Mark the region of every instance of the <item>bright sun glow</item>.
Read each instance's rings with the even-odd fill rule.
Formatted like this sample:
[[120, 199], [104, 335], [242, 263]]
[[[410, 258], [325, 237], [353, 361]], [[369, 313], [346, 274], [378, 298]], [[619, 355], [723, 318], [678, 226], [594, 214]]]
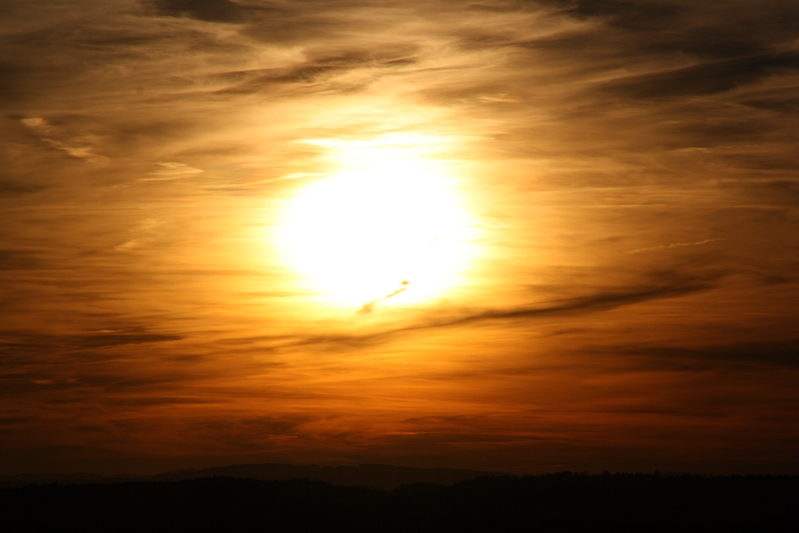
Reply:
[[426, 157], [436, 140], [403, 138], [367, 142], [309, 141], [331, 151], [336, 157], [339, 169], [301, 189], [286, 205], [278, 233], [279, 245], [289, 265], [300, 274], [308, 287], [332, 305], [358, 307], [368, 311], [376, 304], [383, 305], [420, 302], [438, 296], [459, 283], [460, 277], [474, 254], [469, 239], [473, 223], [455, 187], [455, 181], [443, 164]]

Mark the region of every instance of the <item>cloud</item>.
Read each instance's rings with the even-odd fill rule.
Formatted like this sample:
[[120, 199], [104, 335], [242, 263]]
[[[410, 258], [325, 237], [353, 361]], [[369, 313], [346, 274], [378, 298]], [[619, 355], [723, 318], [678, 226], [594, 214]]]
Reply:
[[183, 340], [182, 336], [177, 335], [147, 334], [104, 333], [102, 334], [81, 336], [67, 341], [81, 347], [92, 348], [126, 345], [176, 341]]
[[131, 251], [142, 247], [146, 245], [147, 241], [148, 240], [137, 238], [125, 242], [113, 248], [118, 251], [125, 252]]
[[[156, 241], [159, 237], [158, 229], [164, 222], [154, 218], [146, 218], [129, 231], [139, 235], [138, 236], [114, 247], [114, 250], [122, 252], [128, 252], [142, 248]], [[189, 172], [188, 175], [194, 175], [197, 173]], [[164, 178], [168, 180], [173, 178]], [[182, 170], [182, 167], [177, 170]]]
[[156, 164], [156, 168], [148, 173], [152, 177], [146, 178], [140, 178], [139, 181], [169, 181], [173, 180], [193, 177], [203, 172], [203, 170], [192, 167], [183, 163], [175, 162], [160, 162]]
[[627, 254], [634, 254], [651, 251], [685, 247], [697, 246], [722, 240], [721, 238], [714, 238], [712, 239], [705, 239], [701, 241], [686, 243], [679, 242], [666, 245], [660, 245], [652, 247], [641, 248], [628, 251]]
[[0, 181], [0, 198], [14, 197], [32, 194], [44, 190], [46, 187], [42, 185], [13, 183], [11, 182]]
[[673, 283], [611, 290], [605, 289], [594, 294], [552, 301], [534, 305], [494, 309], [475, 309], [449, 310], [439, 317], [430, 317], [396, 329], [389, 328], [373, 333], [357, 335], [345, 334], [333, 334], [302, 336], [287, 336], [274, 339], [277, 347], [284, 348], [313, 345], [338, 344], [345, 346], [365, 346], [388, 341], [394, 337], [408, 332], [460, 327], [474, 324], [489, 323], [516, 322], [540, 319], [554, 316], [585, 315], [632, 305], [670, 298], [677, 298], [708, 290], [714, 287], [719, 274], [708, 274], [703, 278], [683, 278], [672, 272], [661, 272], [653, 275], [653, 279], [669, 280]]
[[185, 16], [209, 22], [234, 23], [246, 22], [253, 14], [263, 10], [253, 6], [241, 4], [228, 0], [151, 0], [151, 4], [155, 7], [159, 14], [169, 16]]
[[657, 299], [678, 297], [705, 290], [714, 286], [710, 281], [687, 281], [677, 285], [603, 292], [595, 295], [566, 299], [551, 305], [480, 311], [421, 327], [438, 327], [462, 325], [478, 322], [500, 320], [529, 319], [553, 315], [589, 313], [611, 309], [622, 306], [631, 305]]
[[149, 333], [142, 331], [122, 331], [99, 332], [95, 334], [73, 335], [50, 335], [44, 334], [4, 333], [4, 339], [0, 346], [7, 354], [40, 351], [43, 347], [49, 350], [56, 349], [89, 349], [175, 341], [182, 340], [184, 336]]
[[702, 347], [656, 346], [619, 346], [613, 349], [613, 353], [633, 357], [638, 361], [632, 365], [647, 368], [690, 370], [705, 370], [711, 368], [729, 368], [730, 363], [759, 366], [772, 366], [799, 369], [799, 339], [769, 340], [753, 342], [720, 343]]
[[31, 270], [44, 267], [46, 264], [38, 254], [25, 250], [17, 250], [8, 249], [4, 250], [0, 250], [0, 271], [6, 270], [10, 271], [23, 270]]
[[95, 140], [94, 136], [88, 135], [77, 136], [69, 135], [63, 128], [55, 126], [42, 117], [29, 117], [20, 119], [20, 122], [35, 132], [43, 142], [56, 149], [65, 152], [70, 156], [91, 163], [106, 161], [108, 158], [94, 153], [94, 146], [92, 146]]
[[626, 37], [640, 45], [638, 50], [629, 49], [627, 53], [633, 55], [637, 53], [680, 53], [698, 57], [715, 58], [752, 55], [767, 51], [773, 43], [790, 43], [793, 39], [792, 33], [799, 20], [794, 10], [790, 10], [790, 0], [770, 0], [759, 2], [756, 9], [748, 0], [737, 0], [721, 3], [692, 3], [674, 0], [540, 0], [532, 3], [556, 6], [570, 15], [578, 18], [598, 21], [605, 27]]
[[650, 98], [667, 97], [671, 98], [718, 93], [731, 90], [746, 84], [752, 84], [768, 76], [772, 76], [785, 72], [799, 72], [799, 53], [782, 53], [730, 59], [716, 62], [711, 62], [670, 70], [627, 77], [604, 83], [600, 88], [625, 96], [636, 98]]

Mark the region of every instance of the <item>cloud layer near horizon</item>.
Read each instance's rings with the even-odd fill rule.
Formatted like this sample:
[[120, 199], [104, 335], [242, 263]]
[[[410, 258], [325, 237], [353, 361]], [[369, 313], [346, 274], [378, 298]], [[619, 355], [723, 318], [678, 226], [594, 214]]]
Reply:
[[[250, 460], [310, 462], [380, 462], [532, 471], [609, 469], [797, 472], [797, 269], [799, 265], [799, 133], [799, 15], [790, 1], [702, 3], [674, 0], [453, 2], [153, 0], [62, 1], [0, 2], [2, 12], [0, 230], [0, 388], [5, 413], [0, 417], [0, 470], [149, 470]], [[313, 296], [278, 259], [269, 241], [283, 201], [328, 170], [327, 153], [314, 138], [350, 142], [408, 134], [446, 140], [437, 156], [455, 169], [476, 221], [482, 255], [459, 288], [426, 304], [389, 306], [378, 300], [369, 314], [308, 305]]]

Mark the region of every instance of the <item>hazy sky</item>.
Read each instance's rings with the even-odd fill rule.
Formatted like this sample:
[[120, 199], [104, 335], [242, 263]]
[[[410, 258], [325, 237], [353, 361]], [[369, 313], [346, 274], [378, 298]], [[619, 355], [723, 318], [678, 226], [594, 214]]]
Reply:
[[[533, 472], [587, 470], [799, 473], [799, 15], [795, 0], [572, 0], [511, 1], [245, 0], [0, 0], [0, 295], [0, 473], [39, 471], [147, 472], [255, 461], [331, 464], [381, 463]], [[416, 262], [417, 240], [429, 256]]]

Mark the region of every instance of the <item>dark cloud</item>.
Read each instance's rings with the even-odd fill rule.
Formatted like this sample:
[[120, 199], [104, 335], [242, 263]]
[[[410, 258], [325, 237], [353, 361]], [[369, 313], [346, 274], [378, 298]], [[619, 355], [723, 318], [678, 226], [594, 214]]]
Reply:
[[40, 184], [18, 183], [16, 182], [0, 181], [0, 198], [18, 197], [24, 195], [29, 195], [43, 190], [47, 188], [45, 185]]
[[314, 54], [306, 61], [283, 68], [242, 71], [214, 74], [213, 77], [218, 78], [229, 85], [217, 93], [237, 93], [242, 94], [272, 90], [279, 84], [303, 84], [310, 85], [324, 82], [328, 78], [358, 69], [385, 69], [406, 67], [416, 62], [412, 56], [413, 47], [379, 47], [368, 51], [354, 51], [332, 55]]
[[[118, 397], [105, 399], [104, 403], [118, 407], [142, 407], [159, 406], [182, 405], [194, 405], [213, 404], [218, 403], [216, 399], [199, 396], [188, 397], [174, 396], [160, 396], [156, 392], [143, 397], [136, 396], [130, 397]], [[144, 392], [148, 392], [147, 388], [140, 385], [152, 385], [157, 384], [153, 382], [132, 384], [123, 382], [106, 381], [102, 383], [104, 389], [108, 392], [123, 390], [134, 391], [140, 394]], [[181, 380], [170, 379], [162, 381], [159, 384], [167, 384], [173, 385]]]
[[149, 0], [160, 15], [175, 16], [185, 16], [209, 22], [236, 23], [245, 22], [261, 9], [252, 6], [244, 5], [228, 0]]
[[175, 335], [153, 334], [144, 332], [126, 333], [103, 333], [87, 335], [61, 335], [7, 332], [2, 332], [0, 348], [6, 356], [0, 366], [6, 366], [12, 364], [23, 364], [27, 361], [33, 361], [28, 357], [35, 354], [45, 356], [49, 353], [62, 353], [66, 351], [72, 351], [89, 350], [112, 347], [177, 341], [182, 340], [183, 336]]
[[306, 0], [299, 2], [280, 2], [242, 3], [229, 0], [143, 0], [141, 4], [152, 9], [157, 16], [186, 17], [207, 22], [244, 25], [241, 30], [244, 34], [262, 41], [277, 43], [286, 43], [302, 41], [313, 41], [321, 37], [341, 32], [352, 24], [340, 15], [351, 9], [359, 7], [358, 3], [352, 4], [337, 5], [322, 1]]
[[683, 2], [667, 0], [549, 0], [542, 3], [558, 6], [570, 15], [585, 18], [600, 17], [609, 19], [615, 25], [620, 27], [641, 30], [652, 30], [668, 28], [675, 28], [686, 13], [687, 9]]
[[20, 83], [20, 78], [25, 74], [25, 70], [21, 65], [12, 63], [7, 62], [0, 62], [0, 104], [6, 104], [18, 100], [24, 96], [24, 89]]
[[174, 341], [183, 339], [183, 336], [171, 335], [149, 334], [103, 334], [99, 335], [89, 335], [76, 338], [72, 341], [79, 346], [91, 348], [124, 345]]
[[0, 426], [15, 426], [26, 423], [36, 420], [36, 417], [30, 416], [4, 416], [0, 418]]
[[609, 28], [624, 33], [641, 48], [626, 50], [633, 56], [641, 51], [664, 53], [681, 53], [706, 58], [721, 58], [756, 54], [768, 51], [772, 43], [790, 42], [799, 24], [799, 17], [789, 1], [777, 0], [762, 2], [755, 8], [748, 2], [700, 3], [671, 0], [541, 0], [540, 4], [556, 6], [573, 17], [590, 20], [596, 19]]
[[643, 367], [652, 368], [665, 368], [689, 370], [697, 370], [715, 368], [728, 368], [731, 363], [760, 366], [761, 365], [799, 369], [799, 340], [793, 340], [750, 342], [738, 342], [734, 344], [713, 345], [699, 348], [695, 347], [656, 346], [642, 347], [621, 347], [616, 353], [635, 356]]
[[[718, 280], [723, 274], [710, 272], [703, 278], [688, 278], [671, 271], [662, 271], [652, 276], [653, 282], [660, 284], [651, 286], [599, 291], [593, 295], [568, 298], [534, 305], [504, 309], [470, 310], [446, 310], [443, 317], [432, 317], [414, 324], [397, 329], [388, 329], [375, 333], [359, 335], [348, 335], [334, 334], [306, 336], [282, 339], [288, 342], [280, 343], [284, 347], [290, 347], [328, 344], [354, 347], [371, 345], [386, 342], [397, 336], [410, 332], [494, 322], [513, 322], [540, 319], [555, 316], [582, 315], [663, 299], [681, 297], [713, 288]], [[671, 284], [663, 284], [662, 281], [671, 281]]]
[[668, 97], [677, 98], [696, 95], [713, 94], [756, 82], [766, 76], [788, 71], [799, 71], [799, 54], [795, 53], [778, 54], [732, 59], [724, 61], [707, 63], [679, 69], [653, 73], [615, 80], [603, 85], [602, 89], [609, 90], [625, 96], [636, 98]]
[[592, 296], [569, 299], [555, 305], [504, 310], [493, 310], [475, 313], [441, 324], [446, 326], [467, 324], [477, 322], [497, 320], [510, 320], [542, 317], [550, 315], [594, 312], [663, 298], [680, 297], [691, 293], [708, 289], [712, 287], [712, 283], [704, 282], [696, 282], [678, 286], [669, 286], [638, 290], [600, 293]]
[[770, 110], [795, 116], [799, 110], [799, 95], [794, 87], [778, 87], [774, 88], [751, 92], [737, 99], [738, 103], [757, 108]]
[[284, 417], [266, 416], [259, 416], [255, 417], [245, 417], [235, 420], [210, 420], [206, 422], [198, 422], [196, 426], [197, 430], [210, 433], [235, 431], [249, 434], [256, 437], [260, 437], [266, 435], [277, 435], [296, 434], [299, 427], [308, 422], [313, 420], [315, 417], [305, 416], [288, 416]]
[[[23, 251], [11, 250], [0, 250], [0, 270], [29, 270], [38, 268], [42, 268], [45, 264], [38, 255]], [[0, 188], [0, 196], [2, 196], [2, 188]]]

